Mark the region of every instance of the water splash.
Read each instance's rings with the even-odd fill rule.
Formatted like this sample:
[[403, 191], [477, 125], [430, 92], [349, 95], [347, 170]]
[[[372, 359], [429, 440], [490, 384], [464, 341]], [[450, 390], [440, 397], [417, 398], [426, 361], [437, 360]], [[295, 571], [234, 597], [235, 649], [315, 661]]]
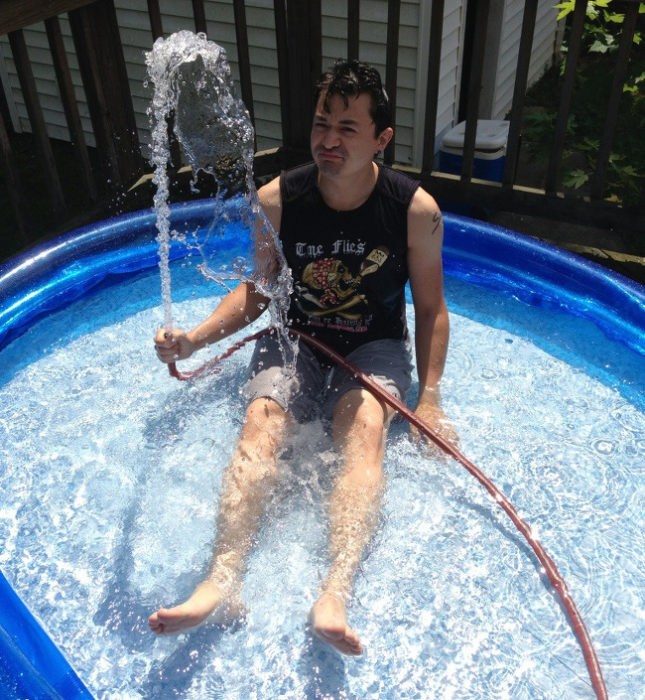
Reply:
[[[155, 171], [153, 181], [157, 188], [154, 198], [165, 327], [172, 328], [171, 284], [169, 266], [171, 241], [180, 241], [199, 252], [203, 259], [198, 268], [205, 276], [229, 289], [227, 281], [252, 281], [260, 292], [270, 299], [269, 308], [273, 325], [285, 329], [291, 286], [291, 277], [277, 234], [264, 214], [253, 179], [254, 131], [246, 107], [237, 94], [224, 49], [201, 34], [181, 31], [164, 38], [158, 38], [146, 56], [149, 77], [154, 86], [154, 95], [149, 110], [152, 126], [151, 160]], [[168, 161], [170, 157], [168, 125], [171, 116], [174, 120], [174, 132], [193, 170], [193, 189], [201, 172], [213, 177], [217, 185], [213, 221], [208, 231], [189, 239], [170, 229]], [[217, 269], [210, 265], [205, 245], [212, 239], [216, 227], [229, 216], [223, 205], [225, 198], [242, 191], [236, 213], [251, 232], [252, 245], [247, 255], [235, 259], [229, 268]]]

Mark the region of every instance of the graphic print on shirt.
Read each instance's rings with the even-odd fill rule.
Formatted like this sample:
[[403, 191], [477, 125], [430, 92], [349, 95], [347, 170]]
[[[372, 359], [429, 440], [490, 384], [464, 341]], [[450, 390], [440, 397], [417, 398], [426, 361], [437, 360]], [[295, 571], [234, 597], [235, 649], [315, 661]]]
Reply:
[[384, 246], [378, 246], [371, 251], [361, 263], [359, 271], [355, 276], [342, 261], [329, 257], [321, 258], [309, 263], [303, 270], [301, 284], [296, 284], [297, 302], [301, 311], [311, 317], [324, 317], [332, 315], [351, 321], [359, 320], [367, 307], [368, 299], [360, 290], [361, 283], [364, 277], [378, 272], [389, 256], [389, 249]]

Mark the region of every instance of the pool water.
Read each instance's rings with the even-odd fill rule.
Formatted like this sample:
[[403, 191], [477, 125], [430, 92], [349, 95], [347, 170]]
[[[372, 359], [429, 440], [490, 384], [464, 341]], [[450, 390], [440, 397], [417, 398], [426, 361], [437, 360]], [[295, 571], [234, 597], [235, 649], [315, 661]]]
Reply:
[[[349, 617], [367, 646], [361, 659], [344, 659], [315, 640], [305, 622], [326, 565], [326, 501], [336, 464], [322, 427], [316, 423], [299, 428], [281, 465], [282, 480], [270, 503], [248, 569], [243, 594], [250, 610], [246, 621], [225, 629], [208, 626], [179, 637], [157, 638], [147, 630], [147, 617], [155, 608], [182, 600], [199, 580], [209, 559], [221, 476], [234, 447], [246, 405], [239, 391], [252, 348], [248, 345], [225, 362], [220, 373], [191, 384], [173, 381], [155, 357], [151, 334], [162, 321], [158, 276], [152, 273], [103, 290], [39, 322], [0, 353], [0, 542], [0, 568], [97, 698], [510, 698], [593, 698], [593, 693], [578, 643], [534, 556], [501, 510], [460, 465], [416, 446], [401, 423], [391, 429], [385, 463], [388, 483], [379, 531], [358, 576]], [[645, 638], [645, 487], [645, 396], [643, 358], [610, 341], [590, 323], [521, 303], [448, 276], [446, 287], [453, 333], [443, 386], [444, 408], [460, 435], [461, 449], [508, 496], [560, 568], [594, 640], [611, 698], [642, 697]], [[197, 282], [185, 263], [173, 269], [174, 315], [177, 327], [191, 327], [218, 303], [212, 286]]]

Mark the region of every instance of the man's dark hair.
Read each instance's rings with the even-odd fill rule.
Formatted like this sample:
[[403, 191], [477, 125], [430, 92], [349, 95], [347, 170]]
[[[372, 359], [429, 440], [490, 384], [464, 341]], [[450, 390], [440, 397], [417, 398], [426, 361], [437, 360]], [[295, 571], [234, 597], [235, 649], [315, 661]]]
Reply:
[[317, 84], [316, 101], [320, 98], [321, 93], [325, 92], [324, 110], [329, 111], [328, 100], [330, 96], [337, 95], [343, 99], [345, 105], [348, 105], [349, 97], [357, 97], [361, 94], [368, 94], [371, 98], [371, 104], [370, 115], [375, 124], [375, 129], [377, 137], [385, 129], [392, 126], [392, 122], [389, 99], [383, 86], [379, 72], [374, 68], [357, 60], [338, 60], [333, 66], [324, 73]]

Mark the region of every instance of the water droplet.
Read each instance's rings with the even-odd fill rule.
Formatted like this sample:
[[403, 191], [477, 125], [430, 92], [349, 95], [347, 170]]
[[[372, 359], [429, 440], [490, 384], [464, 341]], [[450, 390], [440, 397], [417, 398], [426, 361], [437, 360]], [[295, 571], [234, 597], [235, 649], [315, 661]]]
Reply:
[[598, 452], [606, 455], [612, 453], [615, 447], [614, 442], [607, 440], [600, 439], [595, 441], [593, 445], [594, 449]]

